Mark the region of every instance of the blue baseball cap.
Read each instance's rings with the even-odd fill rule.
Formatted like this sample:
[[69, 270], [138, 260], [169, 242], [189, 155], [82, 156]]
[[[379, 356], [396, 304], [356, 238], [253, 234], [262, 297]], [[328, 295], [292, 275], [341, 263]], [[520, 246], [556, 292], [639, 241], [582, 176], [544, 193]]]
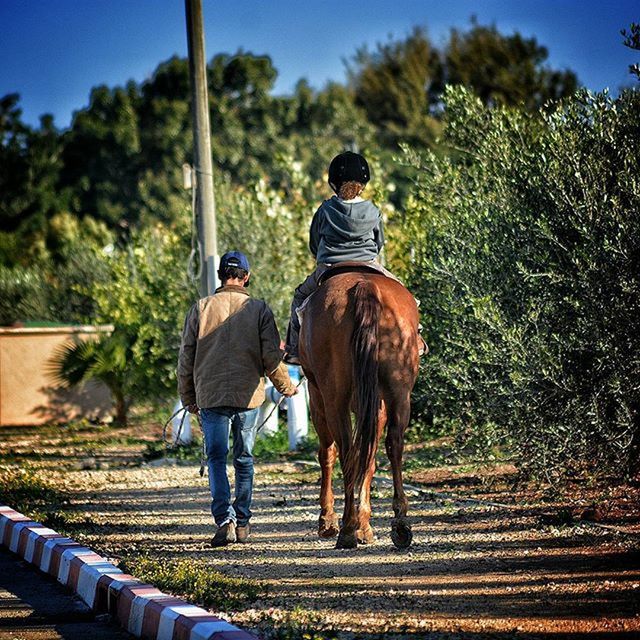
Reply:
[[223, 269], [229, 266], [240, 268], [244, 270], [248, 273], [250, 270], [250, 268], [248, 260], [244, 254], [238, 251], [231, 251], [224, 254], [220, 260], [220, 269]]

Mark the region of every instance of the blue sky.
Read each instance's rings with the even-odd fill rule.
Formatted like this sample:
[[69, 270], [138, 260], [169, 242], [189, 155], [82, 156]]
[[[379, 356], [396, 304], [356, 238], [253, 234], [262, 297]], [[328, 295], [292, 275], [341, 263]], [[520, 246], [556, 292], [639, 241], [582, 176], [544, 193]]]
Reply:
[[[329, 80], [344, 80], [344, 58], [350, 58], [358, 47], [384, 41], [391, 35], [397, 38], [407, 35], [415, 24], [425, 27], [435, 44], [443, 44], [451, 27], [466, 28], [473, 13], [481, 24], [495, 23], [507, 35], [517, 30], [549, 48], [551, 66], [575, 70], [581, 82], [594, 91], [610, 88], [615, 93], [620, 86], [634, 82], [626, 70], [629, 64], [640, 61], [640, 54], [623, 47], [619, 30], [640, 19], [639, 0], [512, 0], [421, 0], [369, 0], [362, 2], [328, 0], [313, 2], [286, 0], [203, 0], [207, 57], [220, 52], [234, 53], [238, 50], [270, 55], [279, 74], [275, 89], [278, 94], [289, 93], [299, 78], [306, 77], [315, 88], [320, 88]], [[151, 75], [157, 64], [175, 54], [186, 56], [187, 48], [183, 0], [0, 0], [0, 94], [19, 92], [25, 121], [36, 124], [41, 113], [54, 113], [58, 127], [68, 127], [73, 111], [87, 105], [90, 89], [98, 84], [121, 85], [132, 78], [140, 82]]]

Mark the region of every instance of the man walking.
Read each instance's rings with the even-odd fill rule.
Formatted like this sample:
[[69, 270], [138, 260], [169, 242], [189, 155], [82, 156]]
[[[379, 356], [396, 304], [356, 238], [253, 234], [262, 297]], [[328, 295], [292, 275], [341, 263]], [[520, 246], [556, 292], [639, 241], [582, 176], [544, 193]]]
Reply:
[[[200, 413], [207, 455], [213, 517], [218, 528], [212, 541], [214, 548], [237, 541], [247, 542], [250, 532], [251, 504], [254, 473], [252, 451], [256, 434], [256, 424], [259, 408], [265, 397], [263, 375], [267, 375], [281, 394], [291, 396], [297, 392], [281, 359], [280, 340], [273, 314], [265, 302], [250, 297], [246, 288], [249, 284], [250, 270], [247, 258], [240, 252], [230, 251], [221, 258], [218, 274], [222, 285], [213, 295], [201, 299], [193, 305], [185, 320], [177, 372], [179, 392], [183, 405], [191, 411]], [[230, 433], [233, 439], [233, 463], [235, 471], [235, 500], [231, 504], [231, 493], [226, 466]]]

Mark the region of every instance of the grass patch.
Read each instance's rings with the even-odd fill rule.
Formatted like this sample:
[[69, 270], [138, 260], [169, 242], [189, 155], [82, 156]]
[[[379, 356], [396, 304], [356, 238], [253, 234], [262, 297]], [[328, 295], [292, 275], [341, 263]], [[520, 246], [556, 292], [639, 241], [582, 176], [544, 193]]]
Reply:
[[106, 435], [103, 437], [89, 437], [86, 434], [74, 436], [64, 441], [64, 445], [80, 445], [91, 446], [92, 450], [116, 446], [127, 447], [139, 447], [149, 443], [149, 439], [130, 435], [123, 436], [113, 435]]
[[45, 513], [40, 521], [44, 525], [64, 535], [77, 538], [78, 536], [93, 533], [98, 525], [88, 516], [77, 513], [65, 511], [54, 511]]
[[257, 461], [262, 462], [280, 461], [286, 459], [314, 459], [318, 448], [318, 442], [316, 434], [310, 423], [308, 436], [302, 440], [294, 451], [289, 451], [288, 429], [286, 421], [280, 421], [277, 431], [271, 435], [258, 435], [254, 447], [253, 454]]
[[65, 501], [66, 495], [58, 489], [54, 487], [52, 483], [41, 474], [28, 467], [22, 468], [0, 466], [0, 503], [10, 506], [16, 510], [37, 520], [43, 520], [46, 516], [46, 512], [52, 505], [59, 504]]
[[267, 584], [255, 580], [229, 577], [211, 568], [205, 560], [183, 559], [174, 560], [164, 558], [158, 559], [143, 555], [125, 558], [119, 564], [121, 569], [142, 580], [151, 583], [161, 590], [183, 597], [204, 607], [225, 611], [235, 610], [254, 601], [267, 594]]

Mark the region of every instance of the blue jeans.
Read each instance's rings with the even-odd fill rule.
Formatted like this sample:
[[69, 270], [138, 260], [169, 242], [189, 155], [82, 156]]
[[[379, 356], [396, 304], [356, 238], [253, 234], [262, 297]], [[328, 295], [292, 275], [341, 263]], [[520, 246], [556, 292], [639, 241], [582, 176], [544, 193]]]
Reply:
[[[219, 526], [230, 520], [240, 526], [245, 526], [251, 517], [250, 504], [251, 506], [254, 470], [252, 452], [256, 435], [256, 425], [259, 409], [240, 409], [231, 407], [201, 408], [200, 413], [208, 462], [209, 482], [212, 499], [211, 509], [215, 523]], [[229, 450], [229, 437], [231, 432], [233, 436], [233, 463], [235, 471], [235, 500], [231, 505], [231, 493], [226, 464]]]

